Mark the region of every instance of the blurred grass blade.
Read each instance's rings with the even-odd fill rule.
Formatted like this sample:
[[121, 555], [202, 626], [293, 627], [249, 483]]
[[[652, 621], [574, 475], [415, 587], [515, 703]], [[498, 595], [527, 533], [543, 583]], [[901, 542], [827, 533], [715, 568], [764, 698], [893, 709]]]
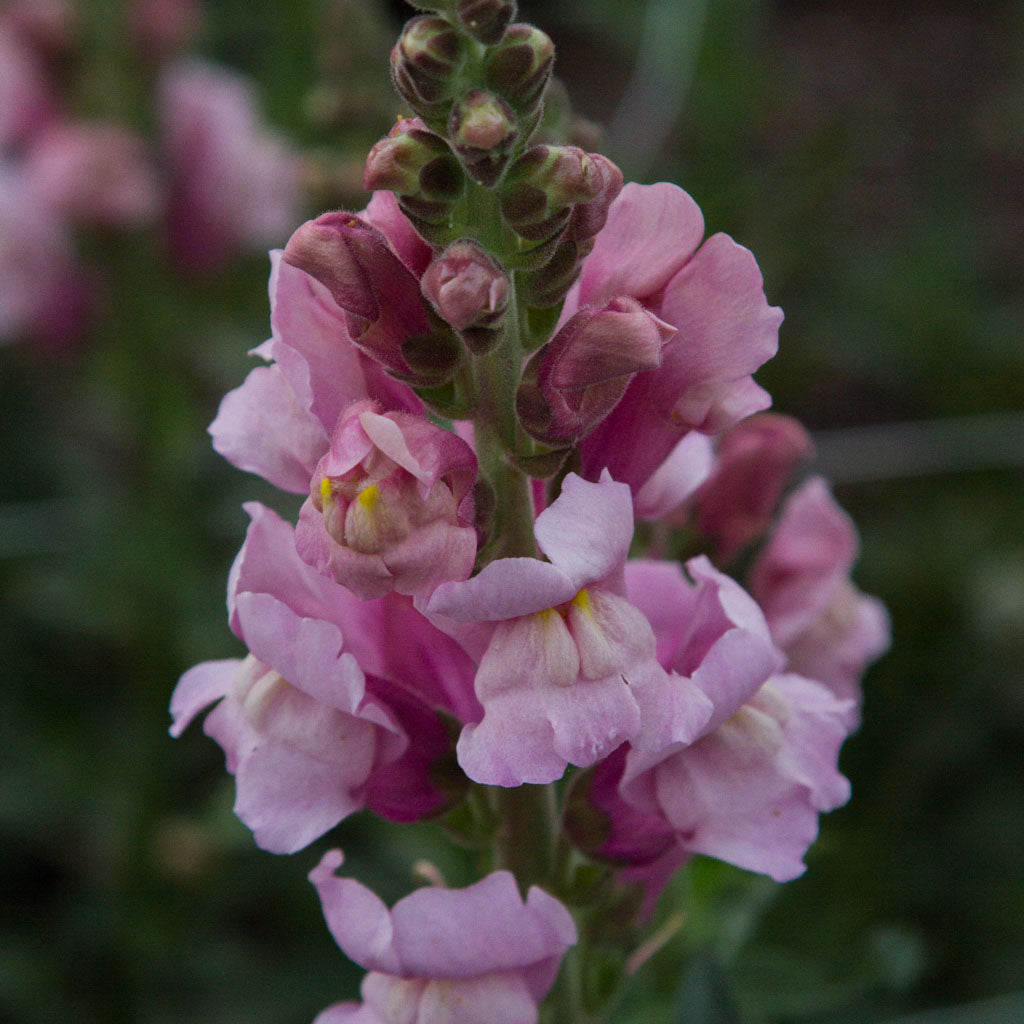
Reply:
[[694, 957], [680, 990], [675, 1017], [675, 1024], [743, 1024], [727, 974], [718, 960], [711, 953], [701, 952]]

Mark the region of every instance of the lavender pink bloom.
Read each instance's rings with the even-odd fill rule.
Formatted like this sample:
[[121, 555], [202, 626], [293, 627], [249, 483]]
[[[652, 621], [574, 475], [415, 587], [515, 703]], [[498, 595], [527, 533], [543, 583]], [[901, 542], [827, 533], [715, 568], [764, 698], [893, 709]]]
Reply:
[[625, 596], [623, 573], [633, 529], [630, 489], [605, 475], [599, 483], [590, 483], [570, 473], [557, 500], [536, 518], [535, 533], [540, 550], [550, 559], [510, 558], [493, 561], [471, 580], [441, 584], [425, 605], [425, 611], [459, 638], [479, 661], [474, 688], [485, 711], [482, 722], [464, 727], [457, 749], [461, 767], [474, 781], [503, 786], [549, 782], [561, 776], [568, 762], [583, 767], [602, 759], [626, 739], [648, 750], [694, 738], [712, 711], [708, 699], [689, 680], [668, 676], [655, 659], [655, 638], [647, 619]]
[[762, 535], [773, 517], [784, 488], [796, 467], [813, 454], [813, 443], [803, 426], [793, 418], [765, 412], [744, 420], [721, 436], [717, 445], [714, 471], [693, 499], [697, 509], [696, 526], [701, 533], [712, 540], [719, 558], [725, 562], [731, 561], [743, 548]]
[[264, 248], [285, 238], [298, 218], [298, 162], [283, 138], [262, 125], [251, 84], [239, 73], [190, 59], [173, 64], [164, 71], [161, 84], [161, 115], [164, 147], [171, 175], [167, 233], [172, 256], [183, 269], [200, 272], [219, 269], [238, 251]]
[[770, 398], [753, 380], [751, 374], [776, 351], [781, 311], [767, 304], [760, 272], [750, 252], [721, 233], [702, 242], [704, 221], [694, 201], [677, 186], [664, 183], [648, 186], [627, 184], [612, 205], [605, 225], [563, 310], [563, 321], [585, 305], [603, 305], [620, 296], [630, 296], [679, 333], [664, 347], [660, 368], [636, 375], [615, 409], [580, 445], [584, 476], [595, 480], [605, 468], [637, 492], [688, 431], [716, 434], [770, 404]]
[[850, 724], [857, 722], [861, 677], [867, 666], [889, 649], [890, 625], [884, 605], [875, 598], [861, 594], [848, 578], [859, 549], [856, 529], [850, 517], [838, 506], [823, 478], [811, 478], [786, 500], [776, 527], [751, 568], [750, 589], [763, 608], [776, 643], [788, 656], [788, 670], [822, 681], [839, 696], [854, 701]]
[[[344, 314], [325, 287], [303, 271], [282, 261], [280, 250], [271, 253], [270, 297], [272, 337], [253, 352], [271, 363], [252, 370], [244, 383], [226, 395], [210, 428], [215, 449], [239, 468], [257, 473], [283, 490], [307, 494], [316, 466], [329, 449], [330, 440], [341, 413], [355, 401], [369, 398], [379, 401], [384, 409], [420, 412], [422, 405], [411, 389], [386, 375], [378, 363], [356, 350], [349, 336]], [[386, 209], [382, 219], [401, 217], [390, 198], [370, 204]]]
[[[431, 779], [431, 767], [451, 754], [447, 734], [436, 714], [437, 708], [465, 721], [480, 714], [471, 692], [472, 664], [455, 643], [434, 628], [402, 597], [364, 603], [298, 559], [292, 529], [271, 511], [254, 503], [247, 506], [253, 522], [230, 574], [228, 599], [231, 627], [250, 650], [247, 658], [202, 663], [183, 675], [172, 697], [173, 734], [177, 736], [204, 707], [218, 701], [203, 727], [224, 749], [229, 770], [236, 776], [236, 813], [252, 830], [258, 844], [274, 852], [292, 852], [308, 844], [364, 804], [391, 819], [409, 821], [438, 810], [447, 799]], [[401, 646], [390, 643], [396, 634], [404, 637]]]
[[659, 662], [671, 671], [690, 676], [715, 708], [693, 742], [672, 744], [653, 752], [626, 745], [597, 768], [587, 796], [603, 822], [590, 844], [600, 856], [629, 868], [629, 877], [645, 886], [648, 906], [677, 864], [698, 852], [786, 881], [803, 872], [802, 858], [817, 833], [817, 815], [841, 804], [848, 798], [848, 784], [835, 767], [839, 748], [849, 729], [850, 701], [836, 698], [823, 684], [790, 674], [778, 674], [785, 660], [773, 645], [766, 620], [751, 596], [701, 556], [686, 563], [687, 580], [674, 563], [632, 562], [627, 569], [627, 593], [644, 610], [657, 636]]
[[302, 558], [366, 600], [394, 590], [406, 594], [427, 595], [442, 581], [468, 578], [476, 557], [476, 532], [473, 522], [472, 486], [476, 478], [476, 457], [469, 445], [449, 431], [436, 427], [423, 418], [397, 412], [382, 413], [373, 401], [356, 401], [338, 419], [330, 447], [313, 472], [309, 498], [301, 510], [296, 540]]
[[839, 749], [848, 732], [849, 701], [839, 700], [822, 684], [792, 674], [773, 676], [742, 707], [692, 745], [652, 756], [632, 749], [626, 758], [618, 793], [636, 811], [645, 812], [671, 829], [680, 848], [688, 854], [701, 853], [787, 882], [805, 871], [803, 857], [818, 833], [818, 815], [842, 805], [849, 799], [849, 785], [836, 766]]
[[0, 150], [5, 150], [25, 143], [56, 115], [57, 103], [53, 88], [34, 48], [26, 44], [20, 33], [12, 30], [11, 19], [0, 20]]
[[71, 241], [63, 221], [37, 194], [19, 167], [0, 161], [0, 343], [25, 336], [56, 346], [74, 342], [85, 328], [88, 308], [88, 292], [74, 257]]
[[499, 871], [464, 889], [424, 887], [399, 900], [391, 910], [372, 892], [354, 879], [336, 877], [335, 870], [344, 862], [340, 850], [330, 850], [308, 877], [318, 891], [329, 930], [345, 954], [370, 972], [362, 984], [363, 1003], [341, 1003], [320, 1013], [315, 1024], [537, 1024], [538, 1006], [552, 987], [565, 951], [577, 941], [576, 929], [570, 913], [559, 901], [534, 885], [523, 901], [511, 872]]
[[143, 139], [119, 126], [107, 123], [62, 122], [52, 124], [35, 139], [25, 158], [25, 173], [40, 198], [52, 209], [71, 222], [100, 225], [106, 227], [137, 227], [149, 223], [157, 214], [161, 200], [154, 170], [150, 164]]
[[702, 853], [785, 881], [803, 872], [803, 856], [816, 835], [818, 814], [846, 802], [850, 788], [835, 766], [839, 748], [849, 729], [850, 701], [839, 699], [820, 683], [778, 671], [785, 659], [773, 646], [766, 621], [753, 599], [702, 556], [687, 563], [685, 577], [674, 563], [640, 561], [627, 566], [627, 593], [645, 612], [657, 635], [659, 662], [671, 671], [688, 674], [714, 704], [714, 711], [693, 742], [672, 744], [659, 751], [642, 751], [626, 743], [597, 767], [574, 811], [574, 830], [591, 852], [623, 867], [622, 880], [640, 883], [648, 911], [674, 869], [692, 854]]

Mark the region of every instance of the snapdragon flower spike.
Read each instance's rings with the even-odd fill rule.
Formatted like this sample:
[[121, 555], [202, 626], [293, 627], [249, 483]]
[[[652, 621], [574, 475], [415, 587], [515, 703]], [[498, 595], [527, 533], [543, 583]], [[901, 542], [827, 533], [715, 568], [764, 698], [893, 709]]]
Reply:
[[[450, 359], [445, 360], [440, 380], [411, 366], [403, 351], [405, 344], [426, 338], [433, 334], [417, 278], [390, 248], [384, 235], [364, 219], [343, 211], [324, 214], [298, 228], [288, 241], [283, 257], [286, 262], [306, 272], [325, 286], [339, 307], [344, 310], [349, 335], [353, 343], [399, 379], [429, 385], [440, 383], [453, 367]], [[439, 338], [439, 348], [449, 351]]]
[[301, 557], [366, 601], [394, 590], [409, 595], [427, 595], [442, 581], [467, 578], [477, 557], [472, 490], [476, 475], [476, 458], [471, 448], [457, 436], [420, 418], [397, 412], [382, 413], [375, 403], [365, 400], [351, 405], [339, 419], [330, 446], [311, 477], [310, 496], [301, 510], [295, 540]]
[[532, 357], [525, 369], [523, 379], [517, 394], [517, 413], [524, 428], [535, 438], [552, 445], [574, 443], [612, 411], [636, 373], [656, 369], [660, 364], [663, 345], [676, 334], [675, 329], [651, 314], [637, 300], [619, 297], [603, 308], [589, 307], [579, 311], [566, 322], [551, 341]]
[[751, 567], [750, 589], [761, 604], [776, 643], [787, 654], [789, 670], [823, 682], [840, 697], [852, 700], [851, 727], [859, 722], [860, 679], [868, 665], [888, 650], [891, 632], [888, 616], [881, 602], [860, 592], [848, 577], [857, 555], [857, 531], [851, 519], [836, 503], [825, 481], [817, 476], [807, 481], [786, 500], [776, 527]]
[[586, 304], [604, 304], [616, 296], [629, 295], [679, 332], [665, 347], [660, 368], [636, 375], [616, 408], [581, 444], [582, 473], [595, 480], [605, 467], [637, 492], [689, 430], [716, 434], [771, 403], [769, 397], [750, 376], [776, 349], [781, 310], [767, 305], [760, 273], [751, 253], [720, 233], [701, 243], [704, 221], [695, 202], [677, 186], [662, 183], [649, 186], [627, 184], [611, 206], [608, 218], [563, 309], [563, 321]]
[[511, 872], [497, 871], [465, 889], [422, 887], [397, 902], [391, 910], [371, 891], [355, 880], [334, 875], [343, 860], [341, 850], [330, 850], [308, 876], [319, 894], [328, 927], [344, 954], [370, 972], [362, 984], [363, 1004], [343, 1003], [328, 1008], [315, 1019], [320, 1024], [536, 1024], [539, 1005], [552, 987], [565, 951], [576, 942], [577, 932], [570, 913], [559, 901], [534, 885], [523, 901]]
[[509, 275], [481, 245], [472, 239], [460, 239], [452, 244], [433, 260], [421, 279], [422, 293], [438, 314], [456, 330], [462, 332], [472, 328], [495, 328], [507, 312], [510, 289]]
[[560, 777], [569, 763], [585, 767], [603, 758], [626, 739], [651, 750], [692, 739], [711, 715], [710, 701], [687, 679], [670, 677], [656, 661], [654, 635], [646, 618], [623, 594], [623, 569], [633, 529], [630, 491], [606, 475], [595, 485], [570, 473], [557, 500], [540, 514], [535, 523], [536, 540], [550, 562], [524, 557], [493, 561], [471, 580], [441, 584], [424, 605], [425, 612], [464, 644], [479, 662], [474, 689], [484, 709], [484, 721], [464, 727], [456, 749], [461, 767], [476, 782], [503, 786], [550, 782]]
[[[210, 428], [214, 448], [238, 468], [257, 473], [280, 488], [295, 493], [308, 493], [312, 472], [326, 452], [340, 414], [356, 400], [373, 398], [385, 409], [419, 413], [423, 406], [413, 391], [386, 373], [380, 364], [357, 349], [349, 336], [345, 312], [338, 306], [325, 286], [303, 271], [284, 262], [280, 250], [271, 253], [270, 298], [272, 337], [252, 352], [271, 362], [252, 370], [243, 384], [226, 395]], [[411, 273], [422, 272], [431, 250], [414, 232], [388, 192], [377, 193], [363, 216], [385, 232]]]

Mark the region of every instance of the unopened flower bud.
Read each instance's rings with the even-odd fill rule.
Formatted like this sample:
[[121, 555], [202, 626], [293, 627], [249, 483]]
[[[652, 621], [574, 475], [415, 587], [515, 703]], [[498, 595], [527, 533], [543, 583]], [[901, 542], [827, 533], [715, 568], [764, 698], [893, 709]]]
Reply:
[[474, 240], [464, 239], [451, 244], [427, 269], [421, 281], [422, 292], [440, 316], [458, 331], [473, 327], [494, 327], [504, 315], [507, 308], [510, 289], [509, 277], [503, 268]]
[[387, 190], [402, 194], [420, 195], [432, 202], [453, 202], [461, 193], [464, 182], [464, 175], [457, 159], [444, 139], [428, 130], [420, 119], [403, 119], [398, 121], [386, 137], [374, 145], [367, 158], [363, 181], [366, 190]]
[[532, 111], [538, 106], [552, 69], [555, 51], [553, 42], [545, 33], [531, 25], [520, 23], [511, 26], [495, 49], [487, 57], [485, 67], [486, 80], [489, 86], [509, 101], [518, 112]]
[[574, 207], [566, 233], [570, 237], [577, 243], [590, 243], [583, 255], [588, 254], [592, 245], [592, 241], [605, 225], [611, 204], [623, 189], [623, 174], [616, 164], [601, 154], [589, 153], [588, 155], [599, 183], [596, 196], [591, 200], [578, 204]]
[[510, 167], [501, 191], [501, 208], [504, 219], [520, 236], [532, 240], [543, 240], [564, 229], [569, 221], [573, 204], [590, 202], [600, 194], [604, 180], [604, 169], [583, 150], [569, 146], [537, 146], [528, 151]]
[[429, 318], [420, 293], [418, 280], [392, 251], [381, 233], [355, 215], [339, 211], [325, 214], [300, 226], [289, 240], [284, 252], [284, 261], [302, 270], [325, 286], [345, 315], [346, 324], [353, 343], [396, 375], [406, 379], [416, 376], [402, 354], [402, 345], [411, 336], [431, 333]]
[[485, 90], [474, 89], [467, 93], [453, 108], [449, 124], [449, 135], [456, 150], [462, 158], [467, 172], [476, 182], [492, 188], [500, 178], [507, 164], [519, 134], [515, 114], [510, 106], [498, 96]]
[[574, 443], [609, 414], [621, 398], [634, 375], [660, 367], [662, 346], [676, 333], [674, 328], [657, 318], [634, 299], [624, 296], [615, 299], [605, 307], [585, 307], [571, 317], [551, 341], [529, 360], [517, 396], [517, 411], [523, 426], [532, 436], [548, 444]]
[[500, 42], [506, 30], [516, 15], [517, 7], [515, 0], [458, 0], [456, 7], [459, 19], [464, 28], [478, 41], [487, 45], [494, 45]]
[[407, 23], [391, 54], [392, 77], [397, 90], [417, 113], [428, 119], [442, 117], [450, 97], [453, 79], [457, 76], [464, 57], [462, 39], [457, 31], [443, 18], [418, 15]]

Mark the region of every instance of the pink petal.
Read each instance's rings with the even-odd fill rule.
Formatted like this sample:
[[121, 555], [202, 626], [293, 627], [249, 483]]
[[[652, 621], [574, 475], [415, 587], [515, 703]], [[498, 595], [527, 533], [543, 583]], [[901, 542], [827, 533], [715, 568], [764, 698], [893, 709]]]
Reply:
[[611, 206], [606, 224], [597, 237], [595, 247], [585, 262], [578, 289], [577, 308], [583, 305], [603, 305], [620, 294], [642, 299], [657, 293], [697, 249], [704, 232], [703, 218], [697, 205], [689, 195], [675, 185], [663, 182], [648, 186], [628, 182]]
[[170, 730], [171, 736], [178, 737], [193, 719], [198, 714], [208, 705], [221, 698], [230, 690], [239, 667], [242, 663], [239, 658], [200, 663], [183, 674], [173, 692], [170, 707], [173, 723]]
[[320, 457], [327, 448], [327, 437], [319, 423], [311, 418], [290, 386], [279, 367], [273, 365], [252, 370], [242, 385], [224, 395], [217, 415], [209, 428], [215, 450], [238, 468], [256, 473], [282, 489], [295, 493], [308, 491], [310, 477]]
[[443, 583], [435, 590], [425, 605], [425, 613], [444, 616], [460, 622], [498, 621], [525, 615], [557, 606], [571, 599], [579, 587], [557, 566], [531, 558], [506, 558], [490, 563], [476, 577], [463, 581]]
[[535, 534], [542, 551], [571, 579], [576, 589], [604, 578], [620, 568], [625, 560], [633, 534], [632, 501], [629, 486], [614, 481], [605, 473], [599, 483], [591, 483], [574, 474], [569, 474], [564, 480], [561, 493], [554, 503], [538, 516], [535, 525]]

